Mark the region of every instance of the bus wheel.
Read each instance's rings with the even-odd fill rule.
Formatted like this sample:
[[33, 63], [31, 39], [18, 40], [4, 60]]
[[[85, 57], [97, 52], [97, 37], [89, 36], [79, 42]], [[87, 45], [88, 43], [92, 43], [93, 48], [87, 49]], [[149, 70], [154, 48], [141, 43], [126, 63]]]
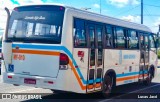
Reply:
[[108, 75], [104, 78], [102, 86], [102, 93], [105, 98], [108, 98], [110, 95], [112, 90], [113, 82], [113, 77], [112, 77]]
[[149, 85], [151, 84], [152, 80], [153, 77], [151, 71], [150, 73], [149, 71], [148, 76], [144, 82], [144, 84], [148, 86]]

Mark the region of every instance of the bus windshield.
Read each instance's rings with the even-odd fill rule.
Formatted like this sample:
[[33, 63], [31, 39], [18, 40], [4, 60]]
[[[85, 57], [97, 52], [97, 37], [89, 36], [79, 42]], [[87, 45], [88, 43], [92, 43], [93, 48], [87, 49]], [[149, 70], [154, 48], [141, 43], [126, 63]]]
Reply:
[[8, 39], [12, 41], [19, 42], [29, 42], [44, 43], [59, 44], [61, 43], [61, 39], [62, 29], [64, 14], [64, 8], [60, 6], [46, 6], [42, 5], [40, 6], [27, 6], [15, 8], [11, 15], [10, 21], [9, 22]]

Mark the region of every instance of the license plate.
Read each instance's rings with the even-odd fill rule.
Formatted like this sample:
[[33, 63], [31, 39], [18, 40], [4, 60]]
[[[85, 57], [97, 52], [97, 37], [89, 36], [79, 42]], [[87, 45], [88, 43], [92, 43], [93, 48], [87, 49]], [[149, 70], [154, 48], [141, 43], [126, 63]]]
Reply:
[[36, 84], [36, 79], [30, 79], [26, 78], [28, 79], [24, 79], [24, 83], [27, 84]]

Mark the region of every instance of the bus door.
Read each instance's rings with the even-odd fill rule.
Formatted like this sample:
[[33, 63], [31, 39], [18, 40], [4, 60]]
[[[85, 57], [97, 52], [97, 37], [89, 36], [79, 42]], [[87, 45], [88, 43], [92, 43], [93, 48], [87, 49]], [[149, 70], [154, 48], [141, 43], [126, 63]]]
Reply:
[[144, 34], [140, 34], [140, 68], [139, 75], [139, 79], [143, 79], [144, 80], [147, 76], [146, 75], [148, 70], [149, 64], [149, 36]]
[[103, 63], [103, 55], [102, 57], [103, 52], [102, 41], [102, 37], [103, 27], [99, 25], [89, 24], [87, 27], [89, 38], [89, 59], [88, 74], [88, 79], [87, 92], [89, 91], [100, 90], [101, 88], [102, 75]]

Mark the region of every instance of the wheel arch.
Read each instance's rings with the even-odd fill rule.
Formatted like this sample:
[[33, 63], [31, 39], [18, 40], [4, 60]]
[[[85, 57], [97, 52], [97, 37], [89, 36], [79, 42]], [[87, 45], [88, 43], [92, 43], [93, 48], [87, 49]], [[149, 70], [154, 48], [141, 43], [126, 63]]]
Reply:
[[113, 85], [115, 88], [116, 84], [116, 74], [115, 70], [111, 69], [110, 69], [106, 71], [104, 75], [104, 79], [108, 74], [110, 77], [113, 77], [113, 81], [114, 81]]

